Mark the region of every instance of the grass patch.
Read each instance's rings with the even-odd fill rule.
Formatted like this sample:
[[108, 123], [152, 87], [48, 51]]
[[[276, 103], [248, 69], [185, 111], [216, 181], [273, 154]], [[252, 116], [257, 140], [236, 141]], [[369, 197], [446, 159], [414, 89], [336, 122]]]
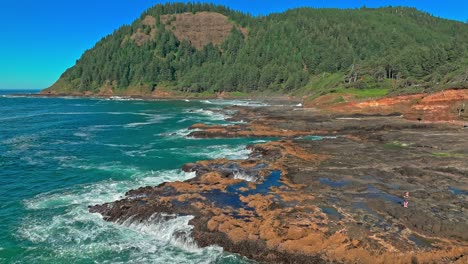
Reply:
[[341, 88], [336, 90], [335, 89], [335, 93], [344, 94], [351, 94], [358, 98], [362, 99], [363, 98], [371, 98], [382, 97], [388, 95], [389, 91], [388, 89], [373, 88], [365, 89], [348, 88], [348, 89]]
[[308, 83], [303, 87], [298, 89], [293, 92], [294, 95], [313, 95], [313, 97], [317, 97], [330, 92], [330, 90], [343, 85], [344, 75], [343, 73], [323, 73], [315, 76], [311, 76]]
[[[358, 99], [379, 98], [388, 95], [392, 87], [391, 81], [376, 82], [369, 80], [362, 80], [363, 87], [355, 88], [357, 87], [350, 87], [346, 88], [347, 84], [344, 83], [345, 73], [324, 73], [318, 75], [312, 76], [304, 87], [296, 90], [291, 94], [296, 95], [309, 95], [309, 100], [312, 100], [322, 95], [332, 93], [340, 95], [351, 95]], [[332, 102], [334, 103], [339, 103], [344, 101], [342, 101]], [[342, 100], [338, 96], [337, 100]], [[352, 84], [348, 84], [349, 87]]]

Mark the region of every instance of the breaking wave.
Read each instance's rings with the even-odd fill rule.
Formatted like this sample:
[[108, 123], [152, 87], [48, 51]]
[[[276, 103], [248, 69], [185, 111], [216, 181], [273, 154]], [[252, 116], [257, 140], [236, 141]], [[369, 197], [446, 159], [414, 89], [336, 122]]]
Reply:
[[[105, 263], [159, 263], [163, 261], [173, 263], [188, 263], [192, 260], [201, 263], [212, 263], [223, 255], [222, 249], [217, 247], [199, 248], [190, 236], [192, 228], [188, 223], [193, 216], [157, 217], [157, 214], [143, 222], [128, 219], [119, 224], [104, 222], [99, 214], [89, 214], [87, 207], [94, 204], [114, 201], [123, 197], [126, 191], [142, 186], [158, 184], [167, 181], [185, 180], [196, 175], [192, 173], [185, 173], [178, 170], [171, 170], [150, 173], [143, 173], [135, 171], [131, 181], [116, 181], [108, 180], [54, 193], [41, 194], [24, 202], [25, 208], [31, 213], [23, 221], [17, 235], [36, 244], [45, 243], [50, 246], [50, 252], [29, 261], [36, 262], [61, 262], [67, 259], [78, 260], [81, 252], [87, 252], [87, 257], [99, 259], [99, 256], [106, 255]], [[37, 217], [37, 215], [50, 216], [50, 217]]]
[[163, 121], [172, 117], [171, 115], [150, 114], [140, 113], [139, 114], [147, 116], [147, 117], [146, 121], [142, 122], [135, 122], [127, 124], [123, 127], [130, 128], [134, 128], [136, 127], [148, 125], [160, 123]]
[[[222, 124], [230, 112], [220, 111], [218, 106], [201, 105], [205, 109], [196, 109], [201, 106], [200, 101], [183, 103], [182, 106], [172, 102], [139, 104], [107, 101], [98, 98], [69, 100], [54, 99], [28, 99], [19, 104], [0, 104], [0, 109], [11, 114], [0, 118], [6, 125], [0, 127], [0, 162], [5, 161], [3, 169], [7, 176], [0, 185], [0, 192], [18, 191], [18, 197], [8, 196], [0, 197], [0, 204], [7, 201], [13, 221], [2, 218], [0, 225], [7, 231], [0, 230], [0, 261], [11, 263], [75, 263], [246, 263], [244, 259], [236, 255], [225, 253], [218, 247], [198, 248], [191, 236], [190, 216], [156, 216], [141, 223], [128, 220], [117, 223], [111, 223], [103, 220], [101, 215], [89, 213], [88, 206], [122, 199], [127, 191], [145, 186], [154, 186], [166, 182], [182, 181], [195, 177], [195, 173], [185, 173], [179, 169], [184, 163], [204, 159], [246, 159], [250, 153], [245, 147], [252, 139], [211, 139], [187, 140], [187, 135], [194, 130], [187, 129], [191, 124], [204, 122]], [[0, 206], [0, 214], [4, 213], [5, 207]]]
[[218, 121], [224, 120], [230, 117], [220, 111], [220, 109], [214, 109], [210, 110], [206, 109], [191, 109], [186, 112], [188, 113], [193, 113], [205, 116], [206, 118], [207, 116], [209, 120]]
[[245, 145], [234, 146], [224, 145], [216, 145], [214, 146], [210, 146], [206, 148], [203, 152], [199, 153], [196, 154], [199, 155], [203, 155], [207, 157], [207, 158], [214, 159], [224, 158], [236, 160], [234, 159], [246, 159], [251, 152], [251, 150], [248, 150]]

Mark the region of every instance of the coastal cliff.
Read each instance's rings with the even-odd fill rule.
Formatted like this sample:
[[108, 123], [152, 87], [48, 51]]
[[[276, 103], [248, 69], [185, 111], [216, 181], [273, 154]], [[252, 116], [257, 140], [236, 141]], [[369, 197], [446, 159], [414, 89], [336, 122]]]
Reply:
[[224, 92], [229, 92], [239, 95], [263, 95], [280, 94], [317, 96], [332, 92], [353, 91], [365, 96], [381, 96], [389, 94], [428, 92], [450, 88], [468, 88], [468, 25], [460, 22], [441, 19], [415, 9], [402, 7], [347, 9], [325, 9], [299, 8], [276, 14], [254, 17], [224, 7], [209, 4], [171, 3], [150, 8], [131, 24], [123, 26], [97, 43], [93, 48], [85, 52], [74, 66], [64, 72], [56, 83], [41, 92], [52, 95], [135, 96], [158, 97], [165, 95], [185, 97], [198, 96], [211, 96]]

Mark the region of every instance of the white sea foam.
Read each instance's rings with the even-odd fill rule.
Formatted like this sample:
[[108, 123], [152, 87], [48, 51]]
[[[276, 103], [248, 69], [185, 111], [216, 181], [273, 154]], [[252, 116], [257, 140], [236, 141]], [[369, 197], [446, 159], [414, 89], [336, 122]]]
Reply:
[[133, 167], [125, 168], [119, 165], [109, 166], [111, 165], [92, 166], [90, 165], [86, 166], [74, 166], [72, 167], [88, 170], [94, 169], [103, 170], [111, 172], [118, 172], [122, 174], [129, 175], [132, 180], [126, 181], [118, 181], [108, 180], [93, 184], [83, 185], [73, 191], [65, 191], [58, 193], [48, 193], [39, 195], [29, 200], [25, 200], [25, 207], [31, 210], [56, 208], [73, 205], [90, 205], [94, 204], [114, 201], [123, 197], [126, 191], [144, 186], [160, 184], [164, 182], [175, 181], [183, 181], [195, 177], [195, 172], [187, 173], [180, 170], [147, 171], [143, 171]]
[[[97, 171], [104, 171], [116, 180], [111, 179], [90, 184], [76, 185], [70, 188], [42, 194], [24, 201], [25, 216], [16, 234], [20, 238], [32, 242], [29, 250], [33, 251], [44, 246], [48, 248], [46, 254], [32, 254], [24, 261], [30, 263], [77, 262], [93, 259], [101, 263], [208, 263], [218, 262], [225, 257], [220, 248], [212, 247], [201, 249], [196, 246], [190, 235], [192, 227], [188, 223], [191, 217], [187, 216], [178, 217], [167, 221], [137, 223], [129, 221], [122, 225], [107, 222], [98, 214], [88, 213], [88, 206], [117, 200], [123, 197], [126, 191], [147, 185], [157, 185], [163, 182], [184, 180], [195, 177], [195, 173], [186, 173], [179, 170], [153, 171], [136, 167], [126, 166], [118, 162], [111, 162], [95, 164], [65, 153], [49, 153], [51, 159], [56, 160], [62, 168], [71, 168], [88, 171], [87, 174], [93, 174]], [[193, 147], [194, 155], [205, 155], [209, 158], [227, 157], [232, 159], [245, 158], [250, 152], [242, 146], [221, 145], [203, 148]], [[158, 151], [153, 149], [140, 149], [138, 145], [101, 144], [120, 149], [128, 155], [144, 155], [151, 151]], [[30, 138], [26, 137], [13, 140], [9, 143], [18, 145], [25, 144], [24, 148], [29, 151], [34, 144], [43, 144], [41, 135]], [[90, 131], [104, 129], [111, 126], [97, 125], [95, 126], [83, 127], [70, 133], [83, 138], [95, 135]], [[112, 115], [139, 115], [141, 120], [148, 121], [159, 115], [155, 113], [101, 112]], [[188, 128], [175, 131], [175, 136], [186, 136], [191, 132]], [[96, 112], [81, 113], [76, 112], [57, 113], [58, 114], [74, 115], [100, 113]], [[212, 111], [198, 114], [210, 117], [219, 114]], [[58, 144], [71, 142], [56, 140]]]
[[7, 145], [8, 149], [5, 153], [6, 155], [17, 156], [25, 158], [29, 157], [30, 158], [35, 155], [37, 155], [37, 152], [31, 152], [31, 150], [41, 145], [40, 140], [40, 134], [34, 134], [32, 135], [22, 135], [7, 139], [2, 141], [1, 144]]
[[102, 145], [110, 147], [122, 148], [123, 147], [132, 147], [132, 145], [120, 144], [102, 144]]
[[190, 118], [183, 118], [179, 120], [178, 119], [177, 123], [180, 123], [191, 120]]
[[82, 132], [76, 132], [74, 133], [73, 134], [73, 135], [79, 137], [84, 138], [88, 138], [90, 135], [86, 133]]
[[215, 105], [227, 105], [246, 106], [258, 107], [261, 106], [267, 106], [268, 104], [264, 102], [253, 100], [227, 100], [218, 99], [214, 100], [202, 100], [201, 102], [203, 103]]
[[144, 113], [138, 112], [126, 112], [112, 111], [109, 111], [105, 112], [67, 112], [47, 113], [44, 114], [48, 115], [91, 115], [95, 114], [98, 115], [102, 114], [115, 115], [130, 115], [149, 116], [151, 117], [155, 115], [153, 114]]
[[[17, 234], [21, 239], [25, 239], [35, 243], [47, 243], [50, 247], [51, 253], [47, 256], [39, 256], [40, 260], [45, 262], [65, 260], [72, 260], [86, 252], [87, 257], [91, 258], [105, 254], [107, 263], [194, 263], [211, 263], [222, 255], [222, 249], [218, 247], [198, 248], [190, 236], [192, 228], [188, 223], [193, 216], [181, 216], [168, 220], [163, 220], [155, 216], [143, 222], [133, 222], [130, 218], [121, 224], [112, 223], [104, 221], [101, 215], [88, 213], [87, 205], [109, 202], [121, 198], [128, 189], [151, 184], [158, 184], [164, 181], [184, 180], [194, 176], [194, 173], [185, 173], [178, 170], [152, 172], [150, 178], [141, 173], [135, 173], [130, 181], [106, 181], [80, 186], [57, 193], [42, 194], [24, 202], [26, 209], [31, 212], [41, 211], [41, 218], [30, 214], [24, 219]], [[47, 213], [53, 209], [54, 213]], [[57, 213], [59, 209], [63, 213]], [[34, 258], [32, 262], [39, 260]]]
[[85, 163], [87, 164], [77, 163], [62, 163], [61, 166], [65, 168], [71, 168], [85, 170], [96, 170], [108, 172], [114, 174], [126, 175], [130, 175], [130, 176], [135, 174], [142, 173], [142, 171], [136, 167], [127, 166], [121, 165], [121, 164], [117, 162], [116, 162], [111, 163], [91, 164]]
[[178, 138], [182, 138], [187, 136], [192, 132], [197, 131], [201, 131], [198, 129], [190, 129], [185, 128], [177, 130], [174, 131], [161, 133], [159, 134], [155, 134], [155, 136], [161, 137], [165, 137], [168, 139]]
[[241, 179], [245, 181], [254, 182], [256, 182], [257, 178], [254, 176], [248, 175], [244, 173], [240, 172], [235, 172], [234, 175], [234, 179]]
[[37, 160], [37, 155], [33, 156], [35, 157], [31, 156], [24, 156], [19, 159], [24, 162], [25, 162], [29, 165], [33, 166], [40, 165], [46, 165], [46, 163], [38, 159]]
[[121, 101], [141, 101], [144, 99], [138, 98], [125, 97], [117, 96], [112, 96], [103, 100]]
[[44, 116], [67, 115], [101, 115], [105, 114], [110, 115], [132, 115], [147, 116], [151, 116], [151, 114], [135, 112], [54, 112], [49, 112], [45, 113], [42, 113], [26, 115], [17, 115], [9, 117], [0, 118], [0, 121], [12, 120], [37, 117]]
[[4, 140], [0, 143], [6, 146], [7, 150], [3, 154], [6, 156], [15, 157], [27, 164], [32, 166], [41, 165], [45, 165], [43, 158], [51, 155], [50, 151], [45, 151], [38, 148], [44, 143], [40, 141], [41, 135], [39, 133], [31, 135], [22, 135], [11, 138]]
[[49, 209], [65, 207], [76, 205], [82, 205], [87, 204], [89, 205], [106, 202], [110, 202], [119, 199], [124, 195], [127, 185], [125, 182], [116, 182], [111, 180], [91, 185], [82, 186], [79, 191], [66, 191], [59, 193], [47, 194], [39, 195], [32, 199], [25, 201], [25, 207], [30, 210]]
[[61, 163], [68, 163], [72, 161], [75, 162], [79, 159], [75, 156], [56, 156], [51, 158], [58, 161]]
[[1, 95], [2, 98], [25, 98], [30, 96], [22, 95]]
[[45, 115], [46, 114], [33, 114], [29, 115], [17, 115], [1, 118], [0, 117], [0, 121], [15, 120], [20, 119], [33, 117]]
[[242, 119], [243, 120], [231, 122], [233, 124], [246, 124], [247, 122]]
[[44, 115], [99, 115], [103, 114], [116, 115], [122, 115], [129, 114], [131, 115], [136, 114], [138, 113], [126, 112], [59, 112], [55, 113], [44, 113]]
[[116, 127], [122, 127], [122, 125], [94, 125], [90, 126], [84, 127], [84, 129], [92, 131], [102, 131], [110, 129]]
[[248, 150], [245, 145], [236, 146], [222, 145], [214, 145], [216, 146], [211, 146], [206, 148], [206, 152], [202, 153], [213, 159], [223, 158], [232, 159], [246, 159], [251, 152], [251, 150]]
[[137, 122], [133, 123], [130, 123], [124, 126], [127, 128], [134, 128], [140, 126], [148, 125], [157, 123], [159, 122]]
[[164, 120], [168, 119], [172, 117], [171, 115], [150, 114], [148, 114], [144, 113], [140, 113], [138, 114], [143, 115], [149, 117], [144, 121], [146, 122], [136, 122], [127, 124], [123, 127], [129, 128], [133, 128], [141, 126], [149, 125], [153, 124], [160, 123]]
[[188, 129], [184, 128], [186, 129], [181, 129], [176, 131], [175, 134], [179, 136], [186, 137], [191, 133], [194, 132], [201, 131], [201, 129]]
[[132, 157], [145, 157], [148, 155], [152, 157], [152, 158], [156, 158], [158, 157], [162, 158], [163, 157], [159, 155], [165, 155], [159, 149], [146, 146], [141, 146], [137, 149], [129, 150], [124, 150], [120, 149], [120, 150], [124, 155]]
[[297, 137], [300, 139], [319, 140], [328, 139], [336, 139], [339, 137], [337, 136], [321, 136], [310, 135], [306, 136]]
[[[235, 160], [240, 159], [247, 159], [252, 150], [247, 149], [245, 145], [232, 146], [222, 144], [224, 145], [219, 145], [209, 146], [203, 149], [198, 149], [198, 147], [196, 152], [192, 152], [189, 148], [186, 154], [191, 155], [198, 157], [202, 156], [208, 159], [218, 159], [223, 158]], [[172, 149], [168, 149], [171, 151], [181, 151], [177, 148]]]
[[196, 172], [184, 172], [180, 170], [172, 170], [170, 171], [166, 171], [162, 173], [160, 172], [148, 172], [145, 174], [137, 174], [132, 177], [136, 180], [136, 185], [141, 186], [158, 185], [164, 182], [182, 181], [190, 179], [196, 176]]
[[3, 144], [16, 145], [20, 145], [24, 143], [27, 143], [37, 141], [39, 138], [40, 137], [36, 134], [33, 134], [29, 135], [22, 135], [10, 138], [3, 141], [2, 142]]
[[81, 99], [84, 97], [74, 96], [59, 96], [61, 97], [57, 97], [57, 98], [69, 100], [74, 100]]
[[[150, 218], [143, 222], [137, 221], [132, 221], [133, 219], [128, 219], [122, 223], [123, 225], [138, 231], [157, 238], [164, 241], [167, 241], [177, 246], [190, 252], [200, 252], [201, 250], [196, 244], [190, 235], [193, 227], [187, 223], [194, 218], [191, 216], [180, 216], [161, 214], [153, 214]], [[169, 219], [164, 219], [165, 217], [169, 217]]]
[[219, 109], [215, 109], [211, 110], [205, 109], [189, 109], [191, 110], [187, 110], [186, 113], [193, 113], [205, 116], [206, 117], [211, 120], [216, 121], [224, 120], [230, 117], [221, 112], [212, 110], [221, 110]]
[[150, 149], [148, 150], [137, 150], [121, 151], [126, 155], [132, 157], [146, 157], [146, 155], [147, 153], [155, 151], [156, 150]]
[[[222, 250], [216, 247], [198, 249], [189, 236], [191, 228], [188, 224], [191, 216], [184, 216], [163, 222], [126, 223], [121, 225], [103, 221], [100, 215], [88, 213], [84, 207], [75, 207], [61, 215], [54, 216], [51, 221], [35, 219], [28, 219], [20, 229], [19, 236], [35, 243], [47, 242], [52, 252], [49, 260], [73, 259], [85, 252], [88, 257], [98, 256], [104, 253], [106, 254], [107, 263], [157, 263], [166, 262], [189, 263], [190, 259], [203, 260], [203, 259], [212, 261], [221, 254]], [[122, 259], [118, 254], [128, 255], [128, 260]], [[179, 237], [181, 233], [187, 234], [187, 239]], [[180, 249], [186, 252], [182, 253]], [[189, 253], [190, 257], [186, 258]]]

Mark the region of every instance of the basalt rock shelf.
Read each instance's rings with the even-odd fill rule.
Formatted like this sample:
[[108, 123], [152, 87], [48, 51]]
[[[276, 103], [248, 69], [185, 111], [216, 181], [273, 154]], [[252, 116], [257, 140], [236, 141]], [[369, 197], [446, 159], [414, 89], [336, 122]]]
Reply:
[[[325, 114], [311, 110], [283, 106], [258, 108], [230, 107], [237, 112], [232, 121], [242, 120], [246, 123], [224, 126], [195, 125], [191, 137], [272, 137], [278, 140], [249, 146], [252, 151], [246, 160], [219, 159], [183, 165], [183, 170], [196, 173], [195, 178], [182, 182], [168, 182], [155, 187], [146, 187], [129, 191], [123, 200], [89, 207], [91, 212], [100, 213], [106, 221], [146, 221], [151, 218], [162, 222], [167, 215], [193, 215], [190, 223], [193, 227], [191, 236], [199, 247], [217, 244], [227, 250], [261, 262], [274, 263], [468, 263], [468, 216], [466, 207], [468, 183], [468, 131], [463, 127], [407, 121], [396, 115], [353, 116]], [[404, 200], [409, 202], [408, 208], [403, 207]], [[409, 191], [409, 197], [403, 196]]]

